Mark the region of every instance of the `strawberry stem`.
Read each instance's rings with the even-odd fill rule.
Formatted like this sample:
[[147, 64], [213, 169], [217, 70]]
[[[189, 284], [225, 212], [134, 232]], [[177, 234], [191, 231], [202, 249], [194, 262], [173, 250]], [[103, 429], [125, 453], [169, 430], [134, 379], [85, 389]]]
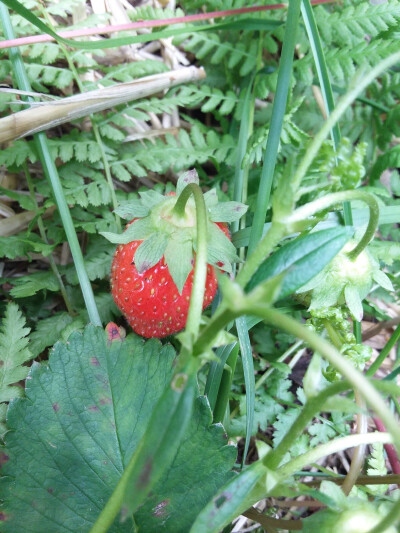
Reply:
[[372, 194], [359, 190], [350, 190], [330, 194], [307, 204], [297, 209], [288, 217], [280, 222], [290, 225], [310, 217], [320, 211], [339, 203], [354, 200], [359, 200], [368, 205], [369, 211], [369, 219], [367, 227], [363, 236], [355, 248], [348, 253], [349, 260], [354, 261], [357, 257], [366, 247], [373, 238], [378, 226], [379, 220], [379, 206], [376, 199]]
[[183, 219], [186, 214], [185, 210], [186, 204], [190, 196], [193, 195], [196, 209], [196, 258], [195, 262], [193, 283], [186, 327], [186, 331], [191, 338], [190, 345], [197, 336], [199, 331], [201, 317], [204, 297], [207, 272], [207, 214], [205, 202], [201, 188], [195, 183], [189, 183], [183, 190], [179, 196], [171, 214]]

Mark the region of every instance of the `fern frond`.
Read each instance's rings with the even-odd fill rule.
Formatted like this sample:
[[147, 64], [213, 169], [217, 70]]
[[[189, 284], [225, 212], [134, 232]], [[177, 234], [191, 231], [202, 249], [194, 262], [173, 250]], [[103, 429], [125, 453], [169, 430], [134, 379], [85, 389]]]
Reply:
[[31, 329], [25, 327], [26, 321], [17, 305], [13, 303], [9, 303], [6, 309], [5, 314], [0, 331], [0, 360], [2, 364], [0, 366], [0, 402], [7, 402], [14, 398], [19, 397], [23, 395], [23, 389], [15, 384], [20, 381], [26, 378], [29, 371], [28, 366], [21, 366], [34, 357], [28, 347], [29, 340], [27, 337]]
[[67, 87], [73, 80], [73, 75], [72, 71], [66, 68], [62, 68], [53, 66], [36, 63], [26, 63], [25, 66], [28, 78], [32, 85], [33, 89], [39, 92], [48, 92], [47, 86], [53, 86], [59, 89]]
[[[93, 236], [86, 250], [84, 260], [87, 273], [90, 280], [93, 281], [97, 279], [105, 279], [110, 274], [112, 259], [116, 247], [103, 238], [98, 236]], [[75, 267], [72, 263], [64, 271], [68, 283], [76, 286], [79, 282]]]
[[54, 245], [50, 245], [43, 243], [41, 239], [35, 234], [31, 232], [28, 236], [25, 232], [20, 234], [6, 237], [0, 236], [0, 257], [6, 257], [10, 259], [14, 259], [17, 257], [21, 257], [26, 256], [33, 252], [40, 253], [45, 256], [49, 255], [53, 249]]
[[135, 7], [128, 11], [129, 16], [132, 21], [141, 20], [151, 20], [172, 18], [185, 16], [185, 12], [180, 8], [174, 9], [168, 8], [156, 8], [149, 5]]
[[245, 76], [256, 68], [257, 60], [258, 43], [257, 40], [244, 38], [243, 40], [233, 43], [226, 40], [222, 41], [220, 36], [214, 32], [201, 32], [190, 34], [183, 43], [184, 50], [193, 53], [197, 59], [203, 59], [207, 57], [211, 64], [219, 64], [224, 61], [228, 69], [237, 68], [240, 76]]
[[11, 145], [5, 148], [0, 151], [0, 165], [4, 165], [8, 167], [20, 167], [28, 160], [33, 163], [37, 161], [37, 157], [30, 143], [23, 140], [17, 140], [19, 141], [14, 141]]
[[[248, 143], [248, 149], [243, 162], [244, 166], [250, 165], [254, 163], [258, 163], [262, 160], [267, 142], [270, 128], [260, 127], [255, 130]], [[286, 117], [282, 128], [280, 141], [282, 145], [291, 144], [298, 146], [309, 138], [308, 134], [298, 127], [289, 117]]]
[[[391, 54], [398, 50], [397, 41], [377, 39], [368, 43], [364, 41], [352, 47], [331, 48], [326, 54], [326, 61], [333, 81], [346, 82], [353, 77], [358, 68], [364, 68], [369, 69]], [[294, 63], [294, 67], [301, 80], [308, 83], [312, 83], [312, 75], [310, 68], [312, 65], [312, 56], [308, 54]]]
[[63, 181], [65, 195], [68, 203], [73, 205], [77, 204], [83, 207], [92, 206], [108, 205], [111, 200], [111, 195], [109, 186], [102, 172], [89, 167], [88, 165], [80, 164], [76, 161], [71, 162], [59, 168], [59, 174]]
[[168, 67], [162, 61], [152, 60], [143, 60], [138, 62], [124, 63], [116, 67], [110, 67], [106, 69], [106, 74], [102, 80], [102, 84], [106, 80], [115, 80], [121, 82], [127, 82], [133, 79], [160, 73], [168, 71]]
[[[367, 471], [368, 475], [373, 476], [383, 476], [387, 474], [386, 462], [385, 460], [383, 444], [381, 443], [373, 443], [372, 446], [372, 452], [368, 460], [368, 467]], [[388, 485], [367, 485], [368, 490], [375, 495], [384, 495], [388, 488]]]
[[131, 174], [141, 177], [145, 176], [148, 170], [159, 173], [163, 173], [170, 169], [176, 172], [199, 163], [204, 163], [209, 159], [213, 159], [219, 162], [229, 162], [235, 147], [234, 139], [228, 135], [219, 136], [212, 128], [204, 135], [197, 126], [193, 126], [189, 134], [181, 128], [177, 138], [169, 134], [165, 136], [165, 141], [158, 138], [151, 142], [146, 140], [124, 147], [121, 151], [119, 160], [111, 164], [111, 170], [117, 178], [123, 181], [131, 180]]
[[11, 296], [15, 298], [22, 298], [32, 296], [42, 290], [49, 290], [55, 292], [59, 290], [59, 284], [57, 279], [53, 273], [49, 271], [39, 272], [16, 278], [13, 278], [9, 280], [14, 286], [10, 291]]
[[337, 44], [342, 46], [347, 45], [354, 45], [365, 39], [366, 34], [371, 38], [375, 37], [380, 33], [394, 27], [398, 26], [400, 22], [400, 3], [396, 0], [390, 0], [375, 5], [369, 2], [363, 2], [357, 5], [352, 5], [340, 10], [336, 10], [331, 14], [324, 8], [320, 6], [316, 8], [314, 12], [319, 30], [322, 38], [326, 45]]
[[384, 153], [379, 156], [376, 161], [371, 171], [371, 178], [372, 182], [379, 180], [381, 175], [383, 171], [389, 168], [400, 168], [400, 144], [391, 148]]
[[82, 163], [86, 162], [93, 163], [100, 161], [102, 156], [100, 147], [90, 134], [86, 134], [77, 130], [73, 130], [72, 132], [60, 138], [49, 139], [49, 143], [52, 155], [54, 159], [59, 158], [64, 162], [68, 162], [74, 158], [79, 162]]

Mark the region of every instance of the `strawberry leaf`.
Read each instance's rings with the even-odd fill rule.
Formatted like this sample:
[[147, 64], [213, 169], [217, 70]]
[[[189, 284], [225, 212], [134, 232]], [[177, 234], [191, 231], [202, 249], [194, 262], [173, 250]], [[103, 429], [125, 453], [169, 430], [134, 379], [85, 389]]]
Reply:
[[232, 267], [231, 263], [239, 261], [235, 247], [221, 229], [214, 223], [210, 222], [207, 227], [208, 235], [208, 245], [207, 250], [208, 256], [208, 263], [228, 272], [232, 272]]
[[193, 169], [186, 172], [182, 173], [179, 177], [177, 184], [176, 192], [177, 196], [179, 196], [183, 190], [188, 184], [192, 183], [199, 184], [199, 178], [196, 170], [194, 169]]
[[108, 232], [100, 232], [106, 239], [115, 244], [127, 244], [135, 240], [143, 240], [149, 238], [153, 234], [155, 230], [152, 222], [150, 217], [145, 218], [137, 220], [128, 226], [124, 233], [120, 234]]
[[133, 199], [126, 201], [122, 202], [114, 211], [117, 215], [126, 220], [131, 220], [135, 218], [142, 218], [146, 217], [149, 213], [149, 209], [143, 205], [140, 199]]
[[373, 271], [372, 276], [373, 278], [380, 286], [389, 291], [393, 291], [395, 289], [394, 288], [391, 281], [387, 275], [383, 272], [377, 269]]
[[[48, 365], [35, 364], [30, 373], [26, 389], [26, 398], [13, 401], [8, 410], [9, 431], [6, 435], [6, 458], [3, 465], [2, 494], [4, 501], [2, 512], [2, 533], [9, 533], [51, 533], [89, 532], [120, 478], [143, 436], [155, 406], [170, 382], [175, 353], [171, 345], [164, 345], [153, 339], [145, 343], [133, 334], [123, 339], [116, 326], [107, 336], [102, 328], [88, 326], [83, 334], [73, 333], [66, 344], [57, 343], [51, 353]], [[188, 531], [197, 515], [218, 489], [231, 478], [230, 470], [235, 462], [236, 449], [228, 445], [221, 425], [211, 425], [211, 413], [207, 401], [201, 397], [195, 403], [191, 420], [172, 463], [166, 470], [134, 517], [139, 529], [148, 533]], [[117, 521], [107, 530], [111, 533], [127, 533], [135, 529], [129, 516], [125, 524]]]
[[238, 220], [247, 212], [248, 206], [244, 204], [237, 202], [229, 201], [231, 202], [223, 202], [219, 203], [214, 206], [208, 208], [210, 220], [214, 222], [225, 222], [230, 223]]
[[168, 237], [163, 233], [154, 233], [137, 248], [134, 259], [137, 270], [140, 274], [144, 272], [158, 263], [162, 257], [166, 248], [168, 241]]
[[346, 303], [349, 309], [355, 320], [361, 321], [363, 316], [363, 309], [361, 299], [358, 291], [356, 287], [352, 285], [348, 284], [345, 288], [344, 292]]
[[164, 196], [158, 192], [154, 190], [146, 190], [148, 191], [139, 192], [142, 204], [145, 208], [151, 209], [157, 205], [165, 200]]
[[218, 204], [218, 198], [216, 189], [211, 189], [205, 193], [203, 195], [205, 203], [207, 208], [210, 208]]
[[164, 253], [165, 258], [169, 271], [174, 282], [177, 287], [180, 295], [182, 293], [183, 287], [190, 272], [193, 268], [192, 259], [193, 261], [193, 249], [191, 231], [186, 231], [187, 236], [182, 232], [177, 235], [172, 235], [169, 240]]

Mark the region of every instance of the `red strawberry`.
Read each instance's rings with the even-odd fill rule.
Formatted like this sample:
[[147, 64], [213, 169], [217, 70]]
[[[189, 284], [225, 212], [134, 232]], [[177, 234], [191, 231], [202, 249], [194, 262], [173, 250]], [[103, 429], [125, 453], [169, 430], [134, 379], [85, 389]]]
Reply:
[[[177, 199], [169, 194], [164, 196], [154, 191], [147, 191], [140, 194], [142, 200], [134, 200], [121, 205], [117, 210], [118, 214], [126, 218], [133, 218], [122, 235], [103, 233], [110, 241], [120, 243], [115, 253], [111, 273], [112, 294], [116, 303], [135, 332], [145, 337], [165, 337], [185, 328], [193, 283], [196, 238], [196, 210], [192, 197], [187, 201], [184, 213], [178, 217], [174, 210]], [[208, 263], [203, 309], [209, 305], [215, 296], [217, 288], [217, 279], [213, 266], [231, 273], [231, 262], [237, 260], [235, 249], [230, 240], [228, 228], [224, 221], [230, 222], [239, 218], [246, 211], [246, 206], [234, 202], [218, 203], [216, 193], [213, 189], [204, 195], [209, 219], [207, 223], [208, 249]], [[192, 171], [180, 176], [177, 187], [177, 197], [189, 182], [198, 182], [197, 174]]]
[[[115, 253], [112, 267], [111, 278], [113, 298], [134, 331], [144, 337], [164, 337], [177, 332], [184, 328], [187, 318], [193, 282], [194, 269], [189, 273], [180, 295], [172, 278], [164, 257], [154, 266], [139, 275], [134, 262], [135, 252], [142, 241], [138, 240], [125, 245], [119, 245]], [[215, 296], [217, 288], [217, 278], [214, 268], [208, 264], [207, 271], [206, 286], [203, 305], [203, 310], [211, 303]], [[218, 225], [229, 238], [229, 232], [225, 224]]]

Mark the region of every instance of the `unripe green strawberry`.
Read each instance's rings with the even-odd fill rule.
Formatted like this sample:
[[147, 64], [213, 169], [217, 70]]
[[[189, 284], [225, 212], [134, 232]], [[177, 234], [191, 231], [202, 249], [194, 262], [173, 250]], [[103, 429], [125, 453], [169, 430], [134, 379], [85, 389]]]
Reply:
[[353, 260], [347, 255], [356, 245], [355, 241], [350, 241], [344, 247], [340, 253], [316, 276], [297, 292], [302, 293], [308, 293], [310, 305], [309, 310], [318, 310], [346, 303], [354, 318], [359, 321], [363, 318], [362, 300], [367, 296], [371, 289], [374, 281], [388, 290], [393, 290], [390, 280], [379, 268], [379, 264], [366, 248]]
[[[111, 275], [112, 293], [116, 303], [135, 332], [145, 337], [164, 337], [177, 332], [184, 328], [186, 323], [192, 290], [197, 238], [196, 207], [192, 197], [187, 201], [184, 213], [178, 216], [174, 210], [177, 200], [187, 184], [198, 183], [197, 173], [193, 171], [181, 175], [177, 185], [177, 195], [171, 193], [164, 196], [155, 191], [147, 191], [140, 194], [141, 199], [128, 202], [119, 207], [116, 212], [124, 218], [133, 219], [121, 235], [103, 233], [111, 242], [120, 243], [115, 253]], [[236, 220], [243, 215], [247, 207], [236, 202], [219, 203], [214, 189], [204, 195], [207, 211], [207, 240], [208, 264], [203, 309], [209, 305], [215, 296], [217, 288], [216, 268], [232, 273], [232, 262], [238, 260], [235, 248], [231, 242], [226, 222]]]

